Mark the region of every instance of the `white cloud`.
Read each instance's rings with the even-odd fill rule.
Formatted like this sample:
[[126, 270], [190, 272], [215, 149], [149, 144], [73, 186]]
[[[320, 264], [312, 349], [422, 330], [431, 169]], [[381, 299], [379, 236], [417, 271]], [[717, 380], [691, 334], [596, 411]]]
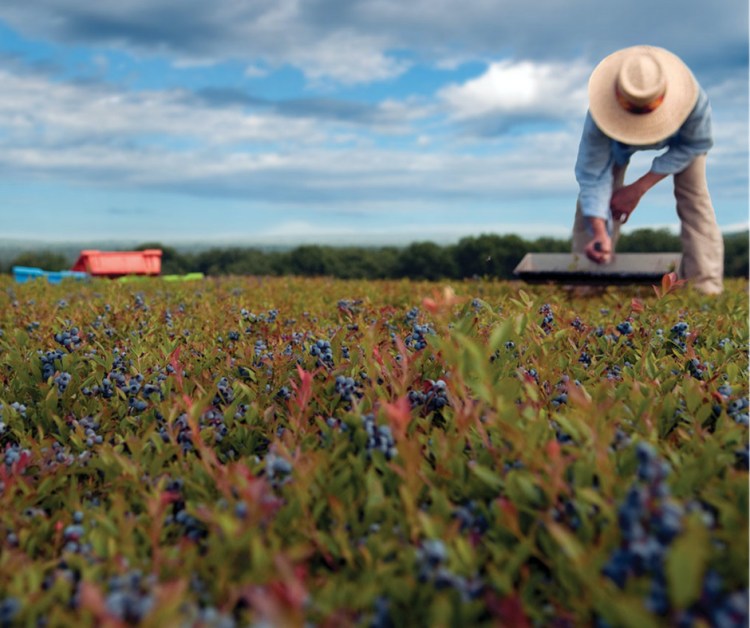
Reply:
[[[498, 216], [514, 216], [538, 200], [562, 205], [555, 219], [567, 225], [577, 194], [573, 171], [590, 65], [584, 60], [567, 63], [528, 61], [495, 61], [480, 76], [419, 99], [388, 98], [373, 104], [331, 99], [302, 99], [284, 104], [253, 99], [240, 91], [205, 99], [185, 91], [166, 89], [131, 91], [95, 83], [68, 83], [38, 74], [0, 69], [0, 170], [15, 181], [40, 180], [100, 188], [173, 192], [198, 197], [247, 199], [266, 213], [293, 207], [321, 213], [338, 207], [369, 216], [383, 210], [418, 215], [402, 232], [428, 239], [487, 231], [547, 234], [567, 228], [539, 218], [535, 233], [530, 226], [501, 221], [482, 223], [468, 216], [461, 228], [431, 218], [436, 210], [450, 211], [458, 217], [467, 206], [497, 207]], [[711, 93], [716, 114], [717, 143], [709, 163], [721, 184], [715, 190], [736, 202], [747, 196], [747, 79], [727, 80]], [[403, 69], [380, 51], [376, 39], [344, 38], [349, 54], [338, 60], [333, 57], [334, 46], [311, 49], [309, 59], [298, 58], [315, 80], [363, 81]], [[462, 133], [467, 125], [497, 122], [499, 126], [537, 120], [555, 123], [518, 134]], [[649, 194], [649, 206], [639, 215], [660, 221], [673, 214], [669, 188]], [[305, 221], [281, 227], [267, 237], [295, 233], [328, 238]], [[343, 226], [331, 235], [354, 238], [358, 230]], [[737, 215], [723, 213], [729, 222], [738, 221]]]
[[289, 52], [289, 62], [303, 70], [309, 79], [316, 83], [324, 83], [330, 80], [343, 84], [352, 84], [373, 82], [392, 78], [401, 74], [408, 68], [408, 64], [386, 54], [384, 42], [358, 33], [348, 32], [334, 32], [317, 42], [312, 46], [304, 46]]
[[49, 39], [73, 46], [90, 45], [170, 58], [175, 62], [234, 59], [252, 66], [260, 62], [276, 66], [293, 63], [316, 81], [362, 82], [390, 78], [405, 70], [406, 64], [393, 52], [408, 50], [419, 60], [448, 67], [460, 60], [476, 60], [511, 55], [540, 62], [585, 56], [593, 63], [614, 49], [635, 43], [632, 38], [673, 49], [703, 76], [710, 77], [726, 69], [728, 58], [747, 72], [747, 0], [723, 0], [720, 4], [696, 0], [637, 0], [608, 4], [604, 9], [600, 0], [542, 1], [532, 4], [519, 0], [316, 0], [256, 0], [247, 3], [234, 0], [121, 0], [117, 2], [93, 3], [89, 0], [5, 0], [0, 6], [0, 18], [28, 37]]
[[492, 116], [528, 116], [542, 115], [557, 119], [566, 118], [572, 114], [585, 112], [587, 101], [586, 84], [591, 68], [579, 62], [570, 64], [503, 60], [489, 65], [484, 74], [459, 85], [451, 85], [440, 91], [440, 96], [448, 106], [456, 119], [462, 120]]
[[269, 70], [256, 64], [250, 64], [246, 66], [244, 72], [244, 76], [250, 78], [260, 78], [269, 75]]
[[316, 144], [327, 140], [327, 132], [303, 111], [297, 117], [283, 116], [266, 110], [248, 111], [238, 107], [214, 107], [191, 101], [187, 93], [177, 90], [159, 90], [132, 92], [117, 91], [100, 85], [65, 84], [32, 74], [23, 76], [0, 70], [0, 84], [4, 85], [0, 97], [0, 144], [8, 149], [15, 145], [33, 145], [40, 149], [56, 145], [95, 144], [107, 145], [119, 141], [144, 141], [149, 145], [176, 143], [189, 145], [195, 143], [203, 147], [253, 143], [260, 147], [283, 144]]
[[[524, 139], [525, 151], [509, 151], [501, 145], [493, 155], [472, 155], [470, 145], [446, 144], [430, 152], [410, 141], [413, 150], [382, 148], [372, 137], [379, 128], [306, 118], [303, 110], [298, 117], [244, 111], [241, 107], [210, 108], [175, 91], [118, 92], [98, 85], [57, 83], [36, 75], [22, 76], [0, 71], [0, 81], [5, 88], [0, 95], [0, 166], [18, 178], [42, 177], [88, 184], [193, 191], [223, 195], [250, 195], [270, 202], [286, 200], [313, 206], [356, 203], [363, 198], [375, 203], [386, 198], [408, 203], [468, 195], [486, 199], [518, 195], [530, 190], [537, 193], [571, 188], [569, 170], [575, 138], [562, 133]], [[393, 101], [382, 106], [390, 118], [414, 116], [413, 108]], [[539, 162], [538, 156], [527, 148], [543, 143], [547, 160], [557, 155], [557, 163]], [[401, 123], [401, 132], [409, 132], [409, 119]]]

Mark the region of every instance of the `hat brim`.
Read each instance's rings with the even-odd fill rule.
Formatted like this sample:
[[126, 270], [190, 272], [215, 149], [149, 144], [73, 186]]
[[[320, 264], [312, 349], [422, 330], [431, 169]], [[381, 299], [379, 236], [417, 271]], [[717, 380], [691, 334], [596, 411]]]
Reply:
[[[691, 71], [679, 57], [664, 49], [651, 46], [635, 46], [617, 51], [602, 60], [592, 73], [589, 82], [589, 109], [595, 123], [607, 136], [629, 145], [648, 145], [657, 143], [673, 135], [685, 121], [694, 107], [698, 96], [698, 85]], [[626, 56], [638, 50], [650, 53], [658, 59], [667, 77], [667, 85], [663, 102], [654, 111], [647, 113], [633, 113], [626, 110], [620, 105], [616, 97], [615, 86], [622, 63]]]

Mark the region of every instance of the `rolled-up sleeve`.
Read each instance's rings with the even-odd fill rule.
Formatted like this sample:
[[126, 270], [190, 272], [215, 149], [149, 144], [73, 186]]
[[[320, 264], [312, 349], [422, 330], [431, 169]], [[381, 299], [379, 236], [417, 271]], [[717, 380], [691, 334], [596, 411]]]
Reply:
[[614, 162], [614, 158], [611, 145], [612, 141], [597, 126], [588, 112], [584, 124], [575, 169], [575, 174], [579, 187], [579, 198], [582, 214], [586, 217], [597, 217], [607, 220], [609, 216], [609, 210], [613, 181], [612, 169]]
[[668, 140], [668, 150], [653, 160], [651, 170], [656, 173], [670, 175], [684, 171], [697, 156], [707, 153], [713, 145], [713, 140], [710, 103], [707, 95], [701, 88], [696, 104], [691, 113], [675, 135]]

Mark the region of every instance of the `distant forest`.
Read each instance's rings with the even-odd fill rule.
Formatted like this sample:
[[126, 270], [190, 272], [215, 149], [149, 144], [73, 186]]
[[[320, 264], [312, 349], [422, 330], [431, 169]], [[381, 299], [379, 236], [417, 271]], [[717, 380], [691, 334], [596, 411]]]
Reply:
[[[432, 242], [416, 242], [404, 247], [366, 247], [303, 245], [283, 251], [254, 248], [217, 248], [191, 253], [153, 242], [141, 244], [135, 249], [158, 248], [162, 250], [162, 274], [179, 274], [199, 271], [209, 276], [226, 275], [248, 275], [271, 276], [289, 275], [308, 276], [329, 276], [347, 279], [379, 279], [406, 278], [422, 280], [456, 279], [484, 276], [506, 279], [513, 277], [512, 271], [527, 252], [566, 252], [570, 250], [570, 240], [547, 238], [526, 240], [514, 235], [482, 235], [475, 237], [466, 237], [451, 245], [439, 245]], [[679, 252], [681, 248], [680, 237], [665, 230], [640, 229], [621, 236], [617, 248], [617, 252]], [[730, 277], [748, 277], [748, 232], [725, 235], [725, 276]], [[1, 270], [9, 273], [13, 265], [39, 267], [48, 270], [62, 270], [70, 268], [73, 261], [63, 254], [49, 251], [27, 251], [20, 254]]]

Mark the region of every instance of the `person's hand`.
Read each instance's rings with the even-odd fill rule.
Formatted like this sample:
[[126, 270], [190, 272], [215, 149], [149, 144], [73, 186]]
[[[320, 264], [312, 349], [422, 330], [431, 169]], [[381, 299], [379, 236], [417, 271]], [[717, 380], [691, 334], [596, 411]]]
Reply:
[[643, 194], [641, 187], [638, 182], [619, 188], [612, 193], [610, 203], [610, 207], [613, 219], [623, 224], [626, 223], [631, 214], [638, 204]]
[[611, 260], [612, 255], [611, 244], [611, 238], [606, 234], [600, 234], [594, 237], [586, 246], [584, 250], [587, 257], [598, 264], [607, 263]]

